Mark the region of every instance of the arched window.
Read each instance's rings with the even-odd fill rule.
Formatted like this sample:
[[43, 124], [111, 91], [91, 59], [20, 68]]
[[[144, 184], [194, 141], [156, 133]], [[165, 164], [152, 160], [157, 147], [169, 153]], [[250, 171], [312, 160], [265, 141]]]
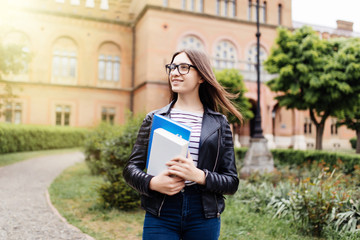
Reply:
[[52, 83], [61, 84], [68, 84], [75, 85], [77, 82], [77, 75], [78, 75], [77, 71], [78, 66], [77, 53], [77, 47], [75, 43], [72, 39], [65, 37], [60, 37], [55, 43], [53, 47], [52, 70]]
[[204, 50], [204, 45], [202, 41], [197, 37], [194, 35], [186, 35], [181, 41], [178, 47], [178, 50], [185, 49], [191, 49]]
[[116, 44], [112, 43], [106, 43], [101, 46], [99, 50], [98, 61], [98, 80], [100, 81], [115, 82], [119, 82], [120, 80], [121, 68], [121, 58], [120, 49]]
[[[247, 70], [254, 71], [256, 71], [257, 57], [257, 47], [256, 45], [252, 45], [249, 49], [247, 53]], [[263, 63], [266, 59], [267, 58], [267, 54], [264, 48], [260, 46], [260, 70], [263, 71]]]
[[236, 50], [234, 46], [231, 42], [227, 40], [223, 40], [217, 44], [215, 51], [215, 62], [214, 64], [217, 69], [234, 68], [236, 68], [237, 59], [237, 55]]

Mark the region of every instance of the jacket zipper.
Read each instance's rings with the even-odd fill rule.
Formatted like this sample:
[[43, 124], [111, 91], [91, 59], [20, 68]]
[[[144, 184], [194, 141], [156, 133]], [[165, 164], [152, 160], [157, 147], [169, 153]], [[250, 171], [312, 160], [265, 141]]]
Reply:
[[160, 213], [164, 203], [166, 195], [164, 195], [164, 196], [159, 209], [158, 212], [158, 217], [160, 217]]
[[218, 131], [219, 132], [218, 135], [218, 143], [217, 154], [216, 159], [213, 170], [211, 171], [214, 172], [218, 161], [219, 153], [220, 146], [221, 132], [219, 128]]
[[[219, 130], [221, 130], [219, 127], [218, 132], [218, 143], [217, 154], [215, 164], [213, 170], [214, 173], [218, 160], [220, 147], [221, 131]], [[216, 204], [217, 208], [217, 218], [220, 218], [220, 214], [217, 198], [216, 194], [214, 194]]]

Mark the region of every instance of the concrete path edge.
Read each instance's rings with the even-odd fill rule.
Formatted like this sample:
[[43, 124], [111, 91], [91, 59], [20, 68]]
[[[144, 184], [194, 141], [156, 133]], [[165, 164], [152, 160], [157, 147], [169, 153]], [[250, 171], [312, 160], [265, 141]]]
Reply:
[[95, 239], [87, 234], [82, 232], [80, 229], [73, 225], [68, 222], [59, 212], [52, 203], [50, 197], [50, 195], [47, 189], [45, 193], [47, 203], [54, 214], [60, 219], [67, 225], [71, 228], [72, 228], [76, 231], [80, 231], [81, 232], [85, 235], [88, 240], [95, 240]]

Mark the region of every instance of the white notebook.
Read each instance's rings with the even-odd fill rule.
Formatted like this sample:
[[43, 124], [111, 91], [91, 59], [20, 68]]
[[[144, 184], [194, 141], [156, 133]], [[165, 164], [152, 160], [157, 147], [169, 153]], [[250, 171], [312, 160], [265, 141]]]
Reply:
[[166, 163], [172, 159], [178, 156], [186, 157], [188, 149], [189, 142], [174, 134], [162, 128], [159, 128], [154, 131], [153, 140], [152, 140], [149, 159], [147, 173], [151, 175], [155, 176], [167, 169]]

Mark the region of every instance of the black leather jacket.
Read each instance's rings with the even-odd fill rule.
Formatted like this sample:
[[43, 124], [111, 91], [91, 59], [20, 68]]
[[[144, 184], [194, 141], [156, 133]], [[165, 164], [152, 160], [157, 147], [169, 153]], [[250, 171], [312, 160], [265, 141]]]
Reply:
[[[199, 158], [197, 167], [205, 172], [206, 182], [204, 186], [199, 185], [202, 196], [202, 200], [205, 217], [208, 218], [219, 217], [225, 207], [223, 194], [234, 194], [237, 190], [239, 182], [235, 162], [232, 135], [229, 124], [224, 116], [205, 107], [204, 111], [200, 141]], [[162, 206], [166, 196], [149, 188], [150, 181], [153, 176], [147, 174], [143, 171], [146, 166], [148, 143], [152, 121], [154, 114], [160, 114], [168, 117], [174, 102], [163, 108], [149, 113], [144, 120], [138, 134], [137, 140], [132, 151], [129, 161], [123, 171], [123, 175], [128, 184], [141, 194], [141, 206], [147, 211], [155, 215], [160, 216]]]

